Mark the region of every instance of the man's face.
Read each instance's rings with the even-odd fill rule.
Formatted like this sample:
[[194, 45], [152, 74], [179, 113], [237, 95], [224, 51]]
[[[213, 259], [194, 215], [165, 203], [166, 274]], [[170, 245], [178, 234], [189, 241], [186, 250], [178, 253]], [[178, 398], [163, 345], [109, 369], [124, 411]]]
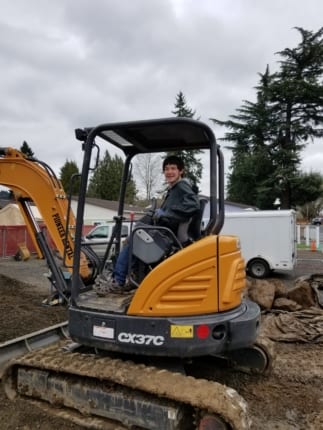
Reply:
[[165, 167], [163, 172], [165, 176], [165, 179], [169, 186], [174, 184], [181, 178], [183, 171], [178, 169], [177, 165], [173, 164], [167, 164]]

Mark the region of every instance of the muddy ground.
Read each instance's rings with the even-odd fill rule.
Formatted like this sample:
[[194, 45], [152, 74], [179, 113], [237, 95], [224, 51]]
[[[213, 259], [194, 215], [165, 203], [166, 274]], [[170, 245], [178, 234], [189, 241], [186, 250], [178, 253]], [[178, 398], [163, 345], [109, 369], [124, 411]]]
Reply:
[[[323, 344], [286, 343], [277, 342], [274, 344], [276, 357], [270, 376], [259, 376], [228, 372], [221, 373], [222, 382], [233, 387], [247, 400], [253, 423], [252, 430], [323, 430]], [[23, 262], [17, 262], [11, 259], [0, 260], [0, 343], [5, 341], [65, 320], [68, 315], [63, 307], [44, 307], [41, 302], [49, 295], [48, 281], [44, 275], [47, 271], [46, 264], [42, 261], [34, 259]], [[21, 400], [13, 402], [8, 400], [1, 389], [0, 394], [0, 414], [1, 430], [32, 430], [36, 429], [57, 430], [77, 430], [82, 428], [65, 420], [50, 417], [45, 413]], [[299, 260], [296, 270], [287, 274], [275, 274], [279, 278], [291, 286], [294, 279], [303, 274], [323, 272], [323, 253], [306, 251], [299, 255]]]
[[[16, 280], [0, 275], [0, 342], [2, 342], [46, 327], [67, 320], [67, 315], [66, 310], [61, 307], [45, 307], [41, 305], [41, 301], [47, 297], [48, 293], [46, 289], [42, 291], [39, 287], [34, 287]], [[0, 390], [0, 428], [6, 430], [32, 430], [41, 429], [52, 430], [56, 429], [67, 430], [78, 430], [82, 428], [67, 421], [50, 417], [35, 407], [27, 404], [20, 400], [12, 402], [7, 399], [2, 389]]]

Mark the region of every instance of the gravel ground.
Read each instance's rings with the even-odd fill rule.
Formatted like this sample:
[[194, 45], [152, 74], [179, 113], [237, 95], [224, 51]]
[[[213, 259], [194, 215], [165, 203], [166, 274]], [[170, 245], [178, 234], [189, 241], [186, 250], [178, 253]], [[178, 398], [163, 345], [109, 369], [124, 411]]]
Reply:
[[3, 258], [0, 259], [0, 273], [5, 276], [13, 278], [21, 282], [24, 282], [34, 286], [40, 288], [44, 291], [50, 292], [50, 284], [46, 277], [49, 272], [46, 261], [37, 258], [33, 255], [31, 258], [25, 261], [16, 261], [13, 257]]

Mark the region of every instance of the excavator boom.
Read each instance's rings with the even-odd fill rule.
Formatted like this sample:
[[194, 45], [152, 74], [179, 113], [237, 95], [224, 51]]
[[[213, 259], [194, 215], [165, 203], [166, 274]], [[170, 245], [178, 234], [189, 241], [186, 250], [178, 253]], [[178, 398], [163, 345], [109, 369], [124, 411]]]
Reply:
[[37, 232], [37, 228], [32, 219], [32, 213], [29, 206], [33, 204], [37, 207], [50, 233], [55, 244], [61, 255], [66, 255], [67, 266], [71, 266], [73, 259], [73, 236], [75, 233], [75, 220], [74, 215], [70, 212], [68, 234], [66, 234], [67, 210], [67, 198], [61, 183], [49, 167], [43, 163], [33, 158], [29, 158], [24, 154], [19, 151], [9, 147], [4, 148], [0, 148], [0, 164], [1, 168], [0, 177], [0, 184], [11, 189], [19, 206], [36, 249], [39, 257], [43, 257], [42, 252], [35, 238]]
[[[66, 272], [72, 272], [74, 253], [74, 242], [76, 221], [61, 183], [48, 165], [36, 159], [27, 156], [18, 150], [8, 147], [1, 147], [0, 152], [0, 184], [11, 189], [25, 221], [27, 229], [33, 242], [39, 258], [45, 258], [52, 273], [54, 286], [65, 298], [66, 288], [66, 281], [62, 273], [57, 267], [54, 256], [40, 226], [33, 216], [32, 205], [36, 206], [63, 262]], [[83, 253], [81, 256], [80, 273], [85, 280], [91, 275], [88, 262]]]

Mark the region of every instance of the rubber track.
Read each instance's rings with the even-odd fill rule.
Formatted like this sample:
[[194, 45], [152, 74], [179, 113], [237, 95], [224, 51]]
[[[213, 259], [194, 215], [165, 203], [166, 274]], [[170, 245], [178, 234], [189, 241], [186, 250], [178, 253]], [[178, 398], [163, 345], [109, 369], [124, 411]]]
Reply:
[[12, 399], [17, 395], [15, 385], [15, 381], [10, 378], [17, 373], [13, 369], [21, 366], [25, 366], [84, 377], [90, 377], [95, 379], [112, 381], [123, 386], [142, 391], [189, 405], [201, 410], [206, 410], [211, 413], [220, 415], [226, 422], [230, 424], [233, 430], [242, 430], [249, 429], [251, 424], [247, 412], [247, 405], [244, 399], [233, 389], [213, 381], [208, 381], [204, 379], [199, 379], [170, 371], [140, 364], [136, 364], [130, 361], [77, 352], [62, 351], [62, 347], [68, 344], [68, 340], [30, 353], [11, 362], [5, 370], [3, 378], [4, 386], [8, 397]]

